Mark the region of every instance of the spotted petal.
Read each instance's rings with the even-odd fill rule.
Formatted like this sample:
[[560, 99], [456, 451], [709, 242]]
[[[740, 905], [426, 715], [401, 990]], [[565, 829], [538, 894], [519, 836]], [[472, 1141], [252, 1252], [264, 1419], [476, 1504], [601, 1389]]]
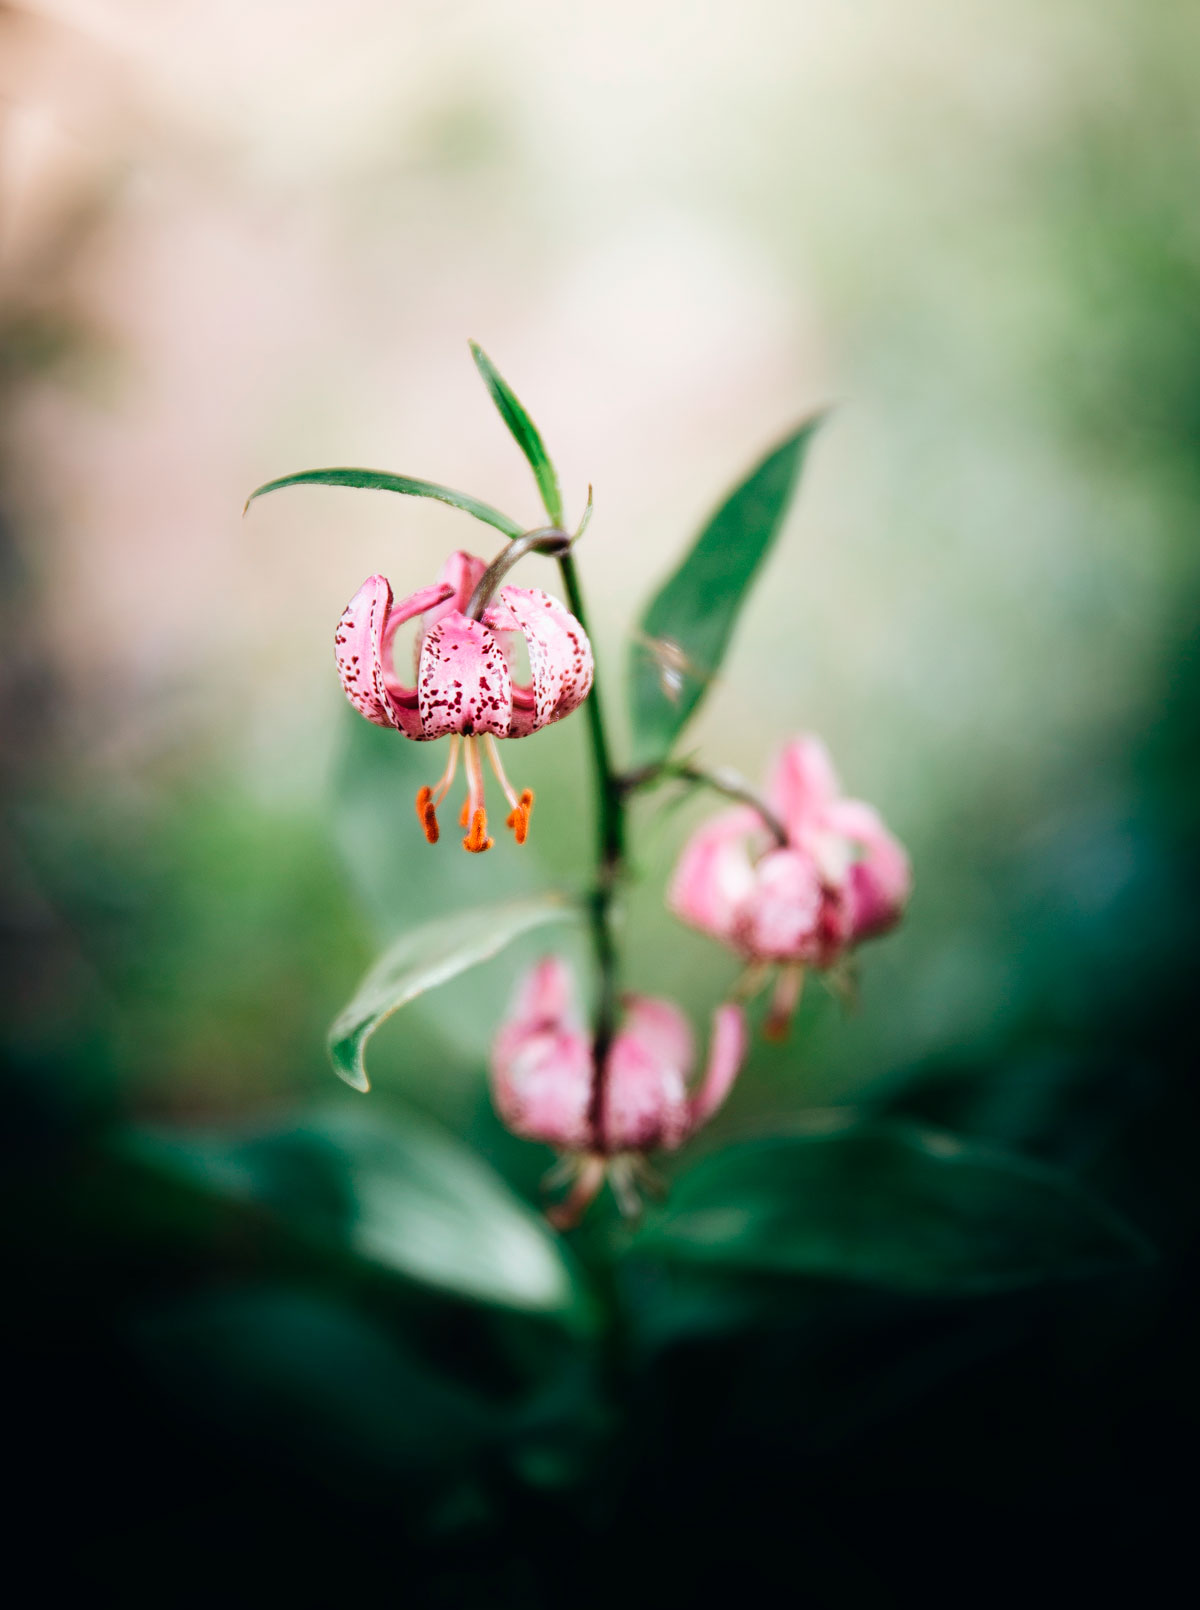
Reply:
[[512, 713], [512, 690], [510, 672], [501, 646], [495, 634], [485, 625], [455, 611], [444, 616], [425, 634], [420, 653], [417, 693], [423, 736], [434, 739], [451, 733], [508, 736]]
[[635, 1000], [625, 1025], [616, 1033], [610, 1050], [606, 1072], [600, 1143], [609, 1152], [678, 1147], [689, 1133], [692, 1119], [685, 1085], [691, 1056], [682, 1062], [677, 1053], [686, 1046], [690, 1053], [690, 1029], [675, 1008], [665, 1001]]
[[803, 850], [782, 849], [766, 854], [754, 870], [754, 889], [743, 903], [735, 923], [735, 939], [747, 953], [756, 960], [779, 960], [816, 959], [821, 940], [821, 924], [826, 904], [819, 871], [813, 857]]
[[[527, 644], [531, 674], [530, 689], [517, 688], [510, 735], [519, 738], [567, 715], [585, 699], [591, 688], [594, 668], [590, 642], [579, 621], [556, 600], [542, 590], [505, 587], [499, 591], [497, 604], [483, 614], [485, 622], [499, 631], [519, 629]], [[532, 694], [532, 705], [522, 696]]]
[[[335, 659], [344, 690], [349, 701], [365, 718], [377, 725], [408, 731], [402, 706], [386, 684], [382, 653], [383, 637], [392, 608], [392, 590], [386, 578], [377, 574], [368, 578], [357, 591], [341, 616], [335, 636]], [[411, 722], [416, 723], [416, 714], [412, 712]]]

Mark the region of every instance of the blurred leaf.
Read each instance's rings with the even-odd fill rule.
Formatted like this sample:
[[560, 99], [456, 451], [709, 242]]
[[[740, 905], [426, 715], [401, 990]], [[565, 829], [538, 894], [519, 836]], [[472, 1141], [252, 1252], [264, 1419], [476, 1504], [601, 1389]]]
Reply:
[[494, 906], [476, 906], [452, 916], [436, 919], [400, 936], [375, 963], [329, 1031], [329, 1049], [334, 1068], [346, 1082], [364, 1093], [370, 1088], [364, 1061], [365, 1045], [381, 1023], [406, 1003], [495, 955], [518, 936], [545, 924], [579, 918], [578, 906], [561, 893], [551, 891], [535, 897]]
[[701, 701], [719, 668], [745, 595], [782, 522], [809, 443], [822, 419], [820, 415], [804, 423], [762, 460], [713, 515], [686, 556], [644, 611], [631, 652], [630, 695], [636, 766], [648, 764], [665, 756]]
[[448, 1132], [410, 1113], [385, 1117], [331, 1107], [299, 1115], [288, 1125], [218, 1131], [143, 1127], [130, 1134], [127, 1144], [137, 1158], [186, 1178], [212, 1192], [266, 1208], [300, 1230], [421, 1283], [502, 1307], [568, 1316], [574, 1324], [586, 1316], [586, 1300], [567, 1263], [562, 1247], [541, 1217], [519, 1200], [486, 1161]]
[[557, 475], [539, 432], [523, 406], [484, 351], [472, 340], [470, 347], [476, 365], [504, 421], [532, 468], [546, 512], [552, 524], [560, 527], [563, 517], [562, 499]]
[[518, 523], [500, 511], [476, 498], [436, 483], [386, 472], [357, 468], [330, 468], [298, 472], [265, 483], [252, 492], [244, 507], [244, 513], [258, 497], [289, 486], [310, 484], [375, 489], [437, 500], [467, 512], [511, 538], [520, 535], [523, 529]]
[[1017, 1156], [965, 1142], [946, 1132], [893, 1122], [871, 1121], [842, 1128], [762, 1139], [708, 1157], [679, 1179], [666, 1206], [633, 1245], [657, 1256], [758, 1270], [855, 1280], [908, 1291], [958, 1293], [1002, 1290], [1147, 1259], [1149, 1248], [1131, 1227], [1065, 1177]]
[[133, 1340], [145, 1363], [180, 1392], [207, 1424], [215, 1420], [242, 1445], [266, 1445], [325, 1479], [352, 1479], [355, 1471], [412, 1478], [454, 1474], [491, 1433], [491, 1409], [408, 1352], [393, 1335], [343, 1301], [283, 1286], [208, 1291], [154, 1305], [133, 1322]]

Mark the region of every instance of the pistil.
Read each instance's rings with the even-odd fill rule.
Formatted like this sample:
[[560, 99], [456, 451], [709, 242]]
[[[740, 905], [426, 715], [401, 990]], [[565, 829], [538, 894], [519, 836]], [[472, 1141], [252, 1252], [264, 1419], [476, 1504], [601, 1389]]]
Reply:
[[472, 853], [481, 853], [493, 847], [494, 840], [488, 836], [484, 792], [483, 774], [478, 749], [479, 740], [471, 735], [465, 739], [465, 765], [468, 781], [468, 793], [466, 807], [469, 825], [467, 836], [463, 840], [463, 848]]
[[781, 967], [776, 983], [769, 1012], [763, 1028], [764, 1038], [777, 1042], [787, 1039], [791, 1020], [798, 1005], [804, 984], [805, 970], [802, 964], [788, 964]]

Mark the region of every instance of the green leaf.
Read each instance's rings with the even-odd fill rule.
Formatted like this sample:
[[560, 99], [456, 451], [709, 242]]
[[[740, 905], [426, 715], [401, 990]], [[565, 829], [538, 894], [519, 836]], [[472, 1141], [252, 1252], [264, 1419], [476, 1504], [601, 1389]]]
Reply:
[[1149, 1248], [1131, 1227], [1064, 1176], [1027, 1159], [959, 1139], [949, 1133], [899, 1122], [851, 1122], [845, 1126], [762, 1139], [707, 1157], [677, 1182], [669, 1203], [634, 1244], [653, 1256], [732, 1268], [853, 1280], [911, 1292], [972, 1293], [1014, 1288], [1146, 1260]]
[[295, 1231], [420, 1283], [501, 1307], [581, 1318], [587, 1302], [557, 1239], [539, 1215], [517, 1198], [487, 1162], [452, 1134], [416, 1115], [330, 1105], [270, 1125], [216, 1130], [149, 1126], [127, 1133], [124, 1146], [134, 1157], [222, 1197], [268, 1209]]
[[630, 697], [636, 766], [662, 760], [699, 705], [719, 669], [745, 595], [782, 523], [811, 438], [822, 420], [819, 415], [805, 422], [764, 458], [712, 516], [687, 555], [651, 601], [640, 622], [631, 650]]
[[364, 1092], [370, 1089], [364, 1062], [366, 1044], [380, 1024], [406, 1003], [495, 955], [518, 936], [542, 925], [579, 918], [579, 906], [560, 893], [553, 892], [492, 907], [476, 906], [450, 917], [440, 918], [403, 934], [379, 957], [329, 1031], [329, 1050], [335, 1071], [354, 1088]]
[[290, 1463], [328, 1482], [330, 1469], [369, 1473], [374, 1479], [405, 1478], [427, 1484], [451, 1477], [483, 1445], [492, 1429], [490, 1407], [414, 1354], [395, 1333], [340, 1298], [259, 1280], [252, 1286], [189, 1291], [142, 1308], [129, 1327], [141, 1364], [184, 1400], [211, 1432], [215, 1425], [238, 1444], [283, 1448]]
[[550, 459], [540, 434], [524, 407], [484, 351], [473, 340], [469, 345], [476, 365], [504, 421], [532, 468], [547, 515], [554, 526], [562, 526], [563, 508], [557, 473]]
[[383, 490], [408, 495], [430, 498], [463, 510], [511, 538], [521, 535], [524, 527], [504, 513], [469, 495], [435, 483], [388, 472], [357, 468], [330, 468], [303, 471], [275, 479], [260, 486], [247, 499], [243, 512], [260, 496], [289, 486], [314, 484]]

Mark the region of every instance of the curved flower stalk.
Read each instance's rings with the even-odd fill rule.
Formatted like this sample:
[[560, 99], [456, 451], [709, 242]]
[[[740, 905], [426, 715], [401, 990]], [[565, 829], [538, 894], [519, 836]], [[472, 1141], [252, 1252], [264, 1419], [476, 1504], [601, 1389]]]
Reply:
[[608, 1178], [624, 1213], [638, 1211], [635, 1181], [647, 1182], [646, 1152], [680, 1147], [723, 1103], [741, 1067], [748, 1042], [742, 1008], [726, 1003], [715, 1011], [707, 1067], [698, 1085], [689, 1091], [687, 1081], [696, 1057], [691, 1029], [680, 1011], [670, 1001], [637, 995], [625, 996], [623, 1013], [597, 1068], [593, 1040], [575, 1015], [571, 974], [561, 957], [549, 956], [536, 965], [521, 985], [512, 1013], [495, 1036], [491, 1065], [493, 1101], [501, 1120], [514, 1134], [551, 1145], [564, 1153], [558, 1177], [574, 1181], [566, 1199], [550, 1216], [562, 1228], [574, 1224]]
[[747, 989], [757, 987], [769, 966], [780, 966], [772, 1008], [764, 1031], [769, 1037], [783, 1038], [798, 1000], [806, 966], [830, 969], [861, 941], [891, 928], [900, 918], [912, 887], [908, 855], [869, 804], [842, 797], [829, 754], [820, 739], [803, 735], [785, 746], [769, 779], [767, 800], [784, 832], [782, 844], [767, 831], [761, 814], [747, 805], [723, 812], [701, 827], [686, 845], [669, 889], [669, 905], [684, 921], [733, 948], [748, 961]]
[[[415, 808], [430, 844], [440, 838], [436, 810], [454, 780], [461, 749], [468, 786], [460, 823], [468, 829], [463, 848], [478, 853], [493, 847], [488, 831], [480, 748], [485, 752], [511, 809], [507, 821], [518, 843], [525, 843], [534, 798], [530, 789], [518, 793], [507, 780], [495, 739], [523, 737], [571, 713], [587, 696], [593, 680], [593, 652], [583, 626], [562, 604], [541, 590], [503, 585], [475, 619], [469, 605], [488, 568], [484, 560], [459, 550], [448, 557], [436, 583], [396, 603], [386, 577], [374, 574], [363, 583], [343, 613], [335, 637], [336, 663], [348, 700], [368, 720], [421, 742], [450, 736], [448, 762], [437, 784], [419, 789]], [[397, 628], [414, 617], [420, 620], [414, 685], [403, 683], [392, 661]], [[530, 683], [518, 683], [514, 671], [517, 640], [524, 640], [530, 667]]]

